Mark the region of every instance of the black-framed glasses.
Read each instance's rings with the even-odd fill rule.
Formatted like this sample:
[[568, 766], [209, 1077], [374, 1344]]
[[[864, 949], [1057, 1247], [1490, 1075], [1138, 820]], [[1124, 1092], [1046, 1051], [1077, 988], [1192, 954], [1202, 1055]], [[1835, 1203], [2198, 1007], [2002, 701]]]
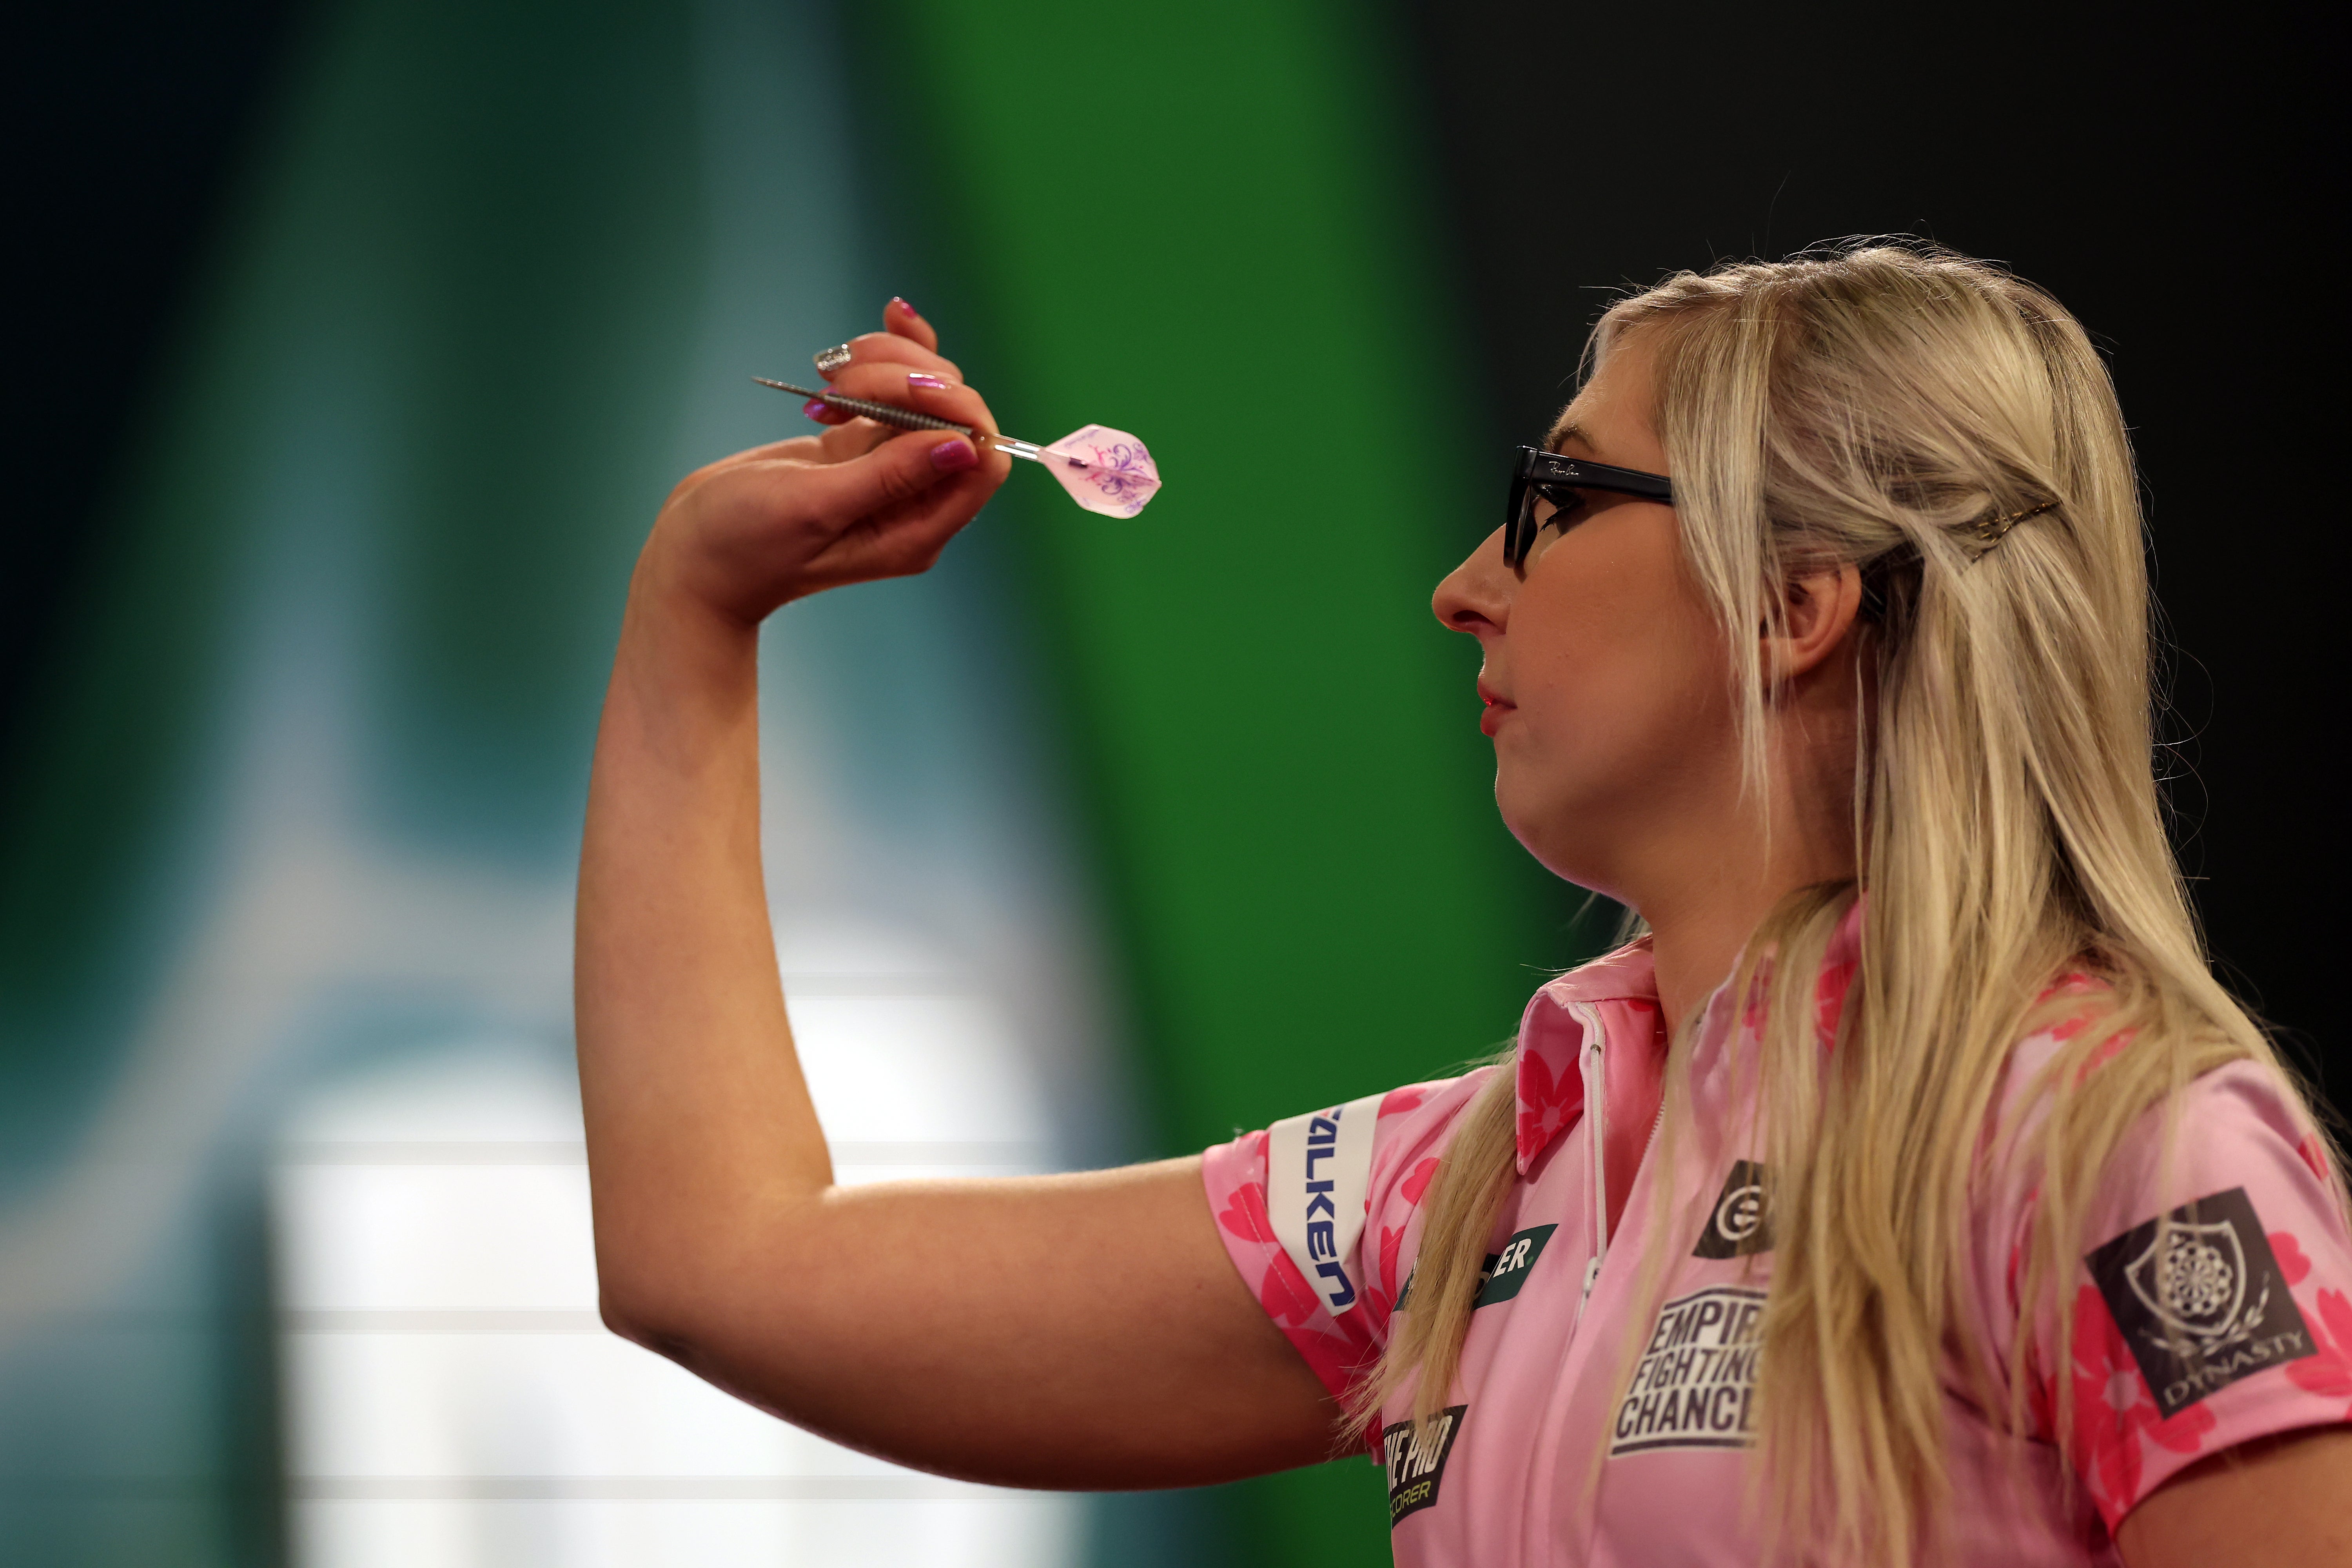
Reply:
[[1580, 489], [1619, 493], [1672, 505], [1672, 484], [1668, 477], [1573, 458], [1532, 447], [1520, 447], [1511, 482], [1504, 531], [1504, 553], [1507, 565], [1516, 571], [1524, 563], [1538, 531], [1535, 515], [1537, 500], [1549, 500], [1557, 509], [1574, 505], [1572, 491]]

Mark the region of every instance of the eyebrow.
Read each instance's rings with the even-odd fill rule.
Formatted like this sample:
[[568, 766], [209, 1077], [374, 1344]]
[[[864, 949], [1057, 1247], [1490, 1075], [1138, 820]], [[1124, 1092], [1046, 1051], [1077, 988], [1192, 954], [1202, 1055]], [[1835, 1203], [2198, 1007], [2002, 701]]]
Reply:
[[1564, 443], [1573, 440], [1582, 443], [1589, 451], [1596, 449], [1588, 432], [1575, 422], [1564, 420], [1554, 427], [1547, 443], [1547, 449], [1558, 454]]

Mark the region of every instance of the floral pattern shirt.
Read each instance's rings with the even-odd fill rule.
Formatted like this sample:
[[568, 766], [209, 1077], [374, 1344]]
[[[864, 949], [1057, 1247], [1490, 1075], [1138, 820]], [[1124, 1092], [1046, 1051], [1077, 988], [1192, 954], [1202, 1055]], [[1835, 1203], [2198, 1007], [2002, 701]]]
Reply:
[[[1408, 1568], [1752, 1563], [1763, 1544], [1745, 1497], [1760, 1316], [1773, 1261], [1753, 1122], [1752, 1053], [1727, 1050], [1736, 1022], [1725, 991], [1710, 1001], [1695, 1053], [1690, 1125], [1667, 1131], [1659, 1110], [1664, 1044], [1647, 949], [1637, 943], [1549, 984], [1529, 1003], [1513, 1063], [1307, 1113], [1209, 1151], [1203, 1178], [1223, 1242], [1243, 1279], [1334, 1396], [1347, 1397], [1379, 1359], [1394, 1312], [1407, 1309], [1423, 1198], [1456, 1122], [1490, 1072], [1516, 1074], [1517, 1172], [1494, 1233], [1457, 1378], [1437, 1428], [1417, 1434], [1402, 1397], [1383, 1407], [1371, 1430], [1373, 1458], [1387, 1469], [1396, 1562]], [[2024, 1161], [1995, 1161], [1974, 1195], [1968, 1282], [1988, 1364], [2027, 1384], [2030, 1430], [2021, 1437], [1979, 1408], [1956, 1375], [1947, 1389], [1955, 1560], [2003, 1565], [2113, 1563], [2113, 1530], [2134, 1506], [2195, 1458], [2262, 1436], [2352, 1419], [2352, 1237], [2317, 1134], [2293, 1092], [2266, 1067], [2238, 1062], [2196, 1079], [2171, 1110], [2152, 1110], [2127, 1136], [2096, 1189], [2087, 1234], [2102, 1237], [2062, 1295], [2074, 1329], [2065, 1367], [2053, 1366], [2055, 1321], [2020, 1334], [2021, 1262], [2037, 1195]], [[2031, 1036], [2012, 1051], [2002, 1106], [2017, 1111], [2067, 1030]], [[1831, 1040], [1856, 952], [1851, 918], [1818, 981], [1823, 1039]]]

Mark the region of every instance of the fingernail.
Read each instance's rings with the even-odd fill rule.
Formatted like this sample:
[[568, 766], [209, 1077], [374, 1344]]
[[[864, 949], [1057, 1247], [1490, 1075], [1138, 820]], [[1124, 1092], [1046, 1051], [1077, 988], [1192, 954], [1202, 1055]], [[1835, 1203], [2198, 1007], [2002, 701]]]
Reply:
[[903, 297], [894, 296], [890, 302], [898, 307], [903, 313], [911, 318], [919, 319], [920, 313]]
[[829, 379], [852, 362], [853, 353], [849, 345], [845, 343], [822, 350], [813, 357], [814, 364], [821, 374]]
[[813, 420], [824, 421], [830, 411], [830, 405], [822, 400], [813, 399], [804, 404], [803, 411], [805, 416]]
[[924, 373], [908, 373], [907, 379], [908, 386], [927, 390], [946, 390], [950, 384], [944, 379]]
[[959, 472], [973, 468], [979, 462], [977, 452], [971, 445], [961, 439], [950, 439], [938, 443], [930, 448], [929, 456], [935, 469], [949, 473]]

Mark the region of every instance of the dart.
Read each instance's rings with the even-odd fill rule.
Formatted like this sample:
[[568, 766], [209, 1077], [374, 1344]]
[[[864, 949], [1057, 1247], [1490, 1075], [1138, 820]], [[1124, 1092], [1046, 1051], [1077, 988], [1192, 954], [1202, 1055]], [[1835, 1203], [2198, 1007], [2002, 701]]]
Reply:
[[964, 425], [898, 406], [755, 376], [756, 383], [902, 429], [951, 431], [1007, 455], [1042, 464], [1083, 509], [1106, 516], [1133, 518], [1161, 487], [1155, 463], [1142, 442], [1131, 434], [1094, 424], [1045, 446], [1003, 435], [984, 434]]

